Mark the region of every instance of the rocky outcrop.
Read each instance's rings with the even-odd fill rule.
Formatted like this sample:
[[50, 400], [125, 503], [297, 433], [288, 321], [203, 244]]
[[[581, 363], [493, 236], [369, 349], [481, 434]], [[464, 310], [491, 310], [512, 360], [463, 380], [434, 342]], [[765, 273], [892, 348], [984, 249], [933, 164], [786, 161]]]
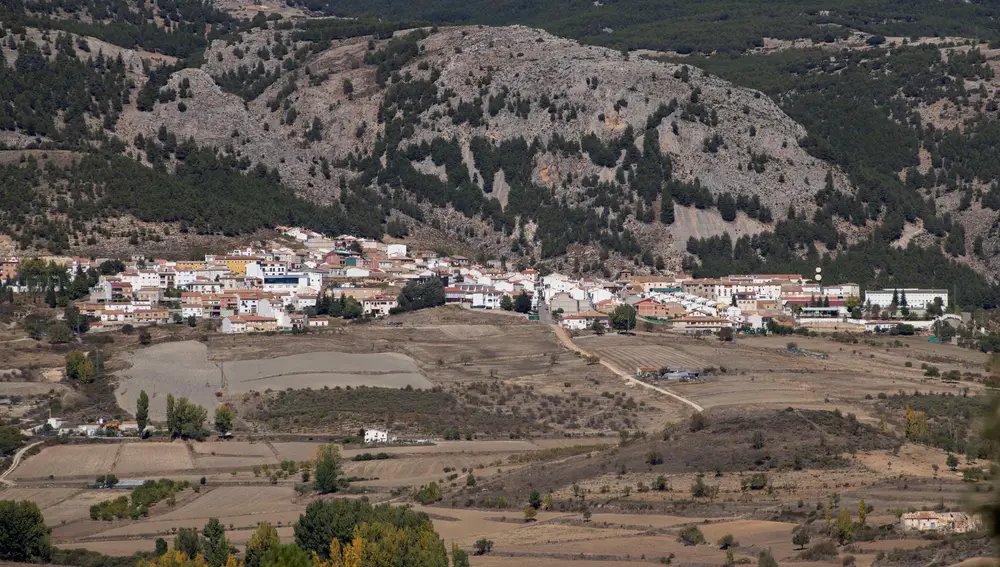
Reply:
[[[606, 141], [616, 139], [630, 125], [640, 148], [648, 117], [675, 100], [677, 109], [658, 124], [656, 132], [663, 152], [671, 155], [675, 179], [700, 182], [711, 191], [756, 195], [779, 216], [789, 204], [808, 210], [828, 171], [832, 171], [837, 188], [850, 190], [845, 174], [808, 154], [797, 145], [806, 132], [762, 94], [733, 85], [694, 68], [633, 57], [609, 49], [587, 46], [533, 29], [518, 26], [499, 28], [445, 28], [420, 41], [420, 53], [398, 72], [423, 79], [438, 71], [438, 90], [453, 93], [450, 99], [423, 112], [407, 143], [455, 137], [461, 145], [467, 166], [477, 175], [468, 143], [478, 135], [496, 143], [518, 137], [545, 143], [556, 134], [572, 141], [592, 133]], [[375, 83], [375, 68], [363, 62], [370, 49], [368, 37], [333, 42], [329, 49], [297, 59], [294, 71], [283, 61], [308, 44], [290, 42], [290, 31], [256, 30], [232, 45], [217, 41], [207, 50], [203, 68], [182, 70], [171, 77], [170, 86], [176, 90], [185, 78], [190, 85], [190, 98], [157, 105], [152, 113], [127, 112], [118, 127], [121, 139], [132, 140], [138, 132], [153, 136], [162, 124], [182, 138], [191, 138], [278, 169], [284, 181], [300, 193], [322, 202], [337, 194], [341, 176], [351, 178], [358, 173], [336, 165], [350, 155], [369, 155], [383, 127], [376, 118], [386, 91]], [[568, 156], [542, 152], [534, 157], [533, 182], [566, 196], [568, 202], [588, 206], [579, 179], [593, 174], [604, 180], [615, 179], [615, 169], [595, 165], [585, 153]], [[281, 76], [251, 101], [223, 91], [213, 79], [233, 70], [257, 68], [258, 62], [269, 72], [281, 69]], [[484, 112], [483, 124], [455, 123], [448, 110], [478, 98], [484, 102], [503, 93], [507, 100], [527, 101], [528, 112]], [[638, 226], [639, 235], [653, 242], [671, 239], [669, 228]], [[684, 232], [702, 235], [727, 227], [720, 219], [701, 230], [686, 223]], [[283, 59], [259, 56], [263, 47], [270, 53], [277, 42], [285, 43]], [[506, 184], [498, 172], [495, 196], [506, 204]], [[304, 134], [319, 121], [323, 139], [310, 141]], [[656, 247], [669, 255], [679, 249], [668, 242]], [[418, 164], [422, 171], [441, 173], [430, 163]], [[324, 158], [330, 165], [328, 178], [319, 171]], [[741, 233], [755, 232], [757, 228], [742, 227]], [[377, 40], [374, 47], [383, 47], [388, 40]]]

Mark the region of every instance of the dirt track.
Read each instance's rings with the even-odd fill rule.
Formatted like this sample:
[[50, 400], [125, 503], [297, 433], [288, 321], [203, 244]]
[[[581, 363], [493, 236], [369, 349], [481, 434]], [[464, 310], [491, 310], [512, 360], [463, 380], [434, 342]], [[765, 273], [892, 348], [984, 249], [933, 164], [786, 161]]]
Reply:
[[[607, 361], [601, 358], [600, 364], [604, 366], [625, 380], [628, 384], [637, 385], [649, 389], [668, 396], [690, 407], [696, 412], [700, 412], [704, 410], [702, 406], [684, 397], [657, 386], [638, 380], [630, 374]], [[569, 336], [565, 329], [557, 325], [553, 325], [554, 333], [566, 347], [584, 356], [593, 356], [590, 352], [576, 345]]]

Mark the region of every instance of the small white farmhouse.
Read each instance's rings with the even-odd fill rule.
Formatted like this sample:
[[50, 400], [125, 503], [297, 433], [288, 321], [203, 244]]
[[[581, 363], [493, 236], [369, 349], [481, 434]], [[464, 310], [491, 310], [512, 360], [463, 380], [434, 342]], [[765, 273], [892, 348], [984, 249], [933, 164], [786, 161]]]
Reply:
[[384, 430], [369, 429], [365, 431], [364, 441], [366, 444], [371, 443], [377, 444], [378, 443], [388, 443], [388, 431]]

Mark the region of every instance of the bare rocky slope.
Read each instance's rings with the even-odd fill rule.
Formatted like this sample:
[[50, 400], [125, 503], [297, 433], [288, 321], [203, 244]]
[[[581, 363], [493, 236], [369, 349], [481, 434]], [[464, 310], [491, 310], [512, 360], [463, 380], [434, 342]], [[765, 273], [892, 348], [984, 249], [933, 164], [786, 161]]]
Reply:
[[[554, 135], [574, 142], [591, 133], [610, 144], [630, 127], [641, 152], [648, 119], [665, 106], [673, 110], [655, 126], [660, 149], [671, 158], [674, 180], [700, 183], [710, 191], [756, 196], [779, 217], [790, 204], [808, 211], [829, 170], [838, 189], [851, 189], [843, 172], [809, 155], [797, 145], [806, 132], [767, 97], [690, 68], [627, 56], [613, 50], [580, 44], [533, 29], [518, 26], [499, 28], [444, 28], [419, 41], [419, 52], [398, 69], [399, 76], [416, 80], [433, 78], [442, 97], [421, 111], [411, 130], [404, 131], [401, 147], [439, 138], [457, 140], [472, 180], [507, 207], [508, 191], [503, 167], [489, 181], [478, 171], [470, 142], [478, 136], [497, 144], [520, 137], [541, 142], [543, 150], [533, 155], [532, 184], [550, 189], [572, 207], [593, 207], [581, 180], [594, 174], [602, 181], [615, 182], [616, 168], [596, 165], [586, 152], [544, 151]], [[349, 181], [360, 174], [346, 163], [349, 156], [369, 156], [386, 130], [378, 115], [389, 89], [377, 85], [376, 67], [365, 63], [365, 57], [390, 43], [365, 37], [334, 41], [329, 48], [299, 61], [293, 72], [282, 62], [308, 43], [292, 41], [292, 31], [272, 30], [244, 33], [240, 42], [214, 42], [205, 54], [205, 65], [173, 73], [167, 86], [176, 90], [189, 83], [188, 98], [156, 105], [150, 113], [127, 108], [116, 128], [119, 136], [130, 143], [138, 135], [155, 136], [162, 125], [182, 139], [191, 138], [278, 169], [283, 181], [302, 194], [323, 203], [339, 193], [342, 179]], [[639, 222], [632, 216], [622, 220], [645, 246], [675, 260], [688, 235], [706, 236], [727, 230], [732, 234], [754, 234], [766, 226], [741, 212], [735, 222], [724, 223], [715, 211], [689, 214], [678, 208], [678, 222], [671, 226]], [[469, 235], [476, 246], [503, 254], [517, 234], [501, 235], [484, 223], [423, 203], [430, 216]], [[258, 68], [282, 74], [258, 96], [245, 100], [218, 85], [225, 72]], [[427, 159], [413, 164], [419, 171], [445, 177], [445, 168]], [[469, 103], [479, 108], [480, 120], [457, 121], [455, 111], [469, 110]], [[322, 125], [322, 139], [307, 135], [317, 121]], [[317, 172], [323, 158], [332, 165], [328, 176]], [[494, 113], [487, 108], [491, 97], [504, 101]], [[271, 55], [279, 42], [288, 53], [282, 58]], [[288, 123], [289, 110], [294, 110], [294, 122]], [[530, 236], [531, 224], [520, 229]]]

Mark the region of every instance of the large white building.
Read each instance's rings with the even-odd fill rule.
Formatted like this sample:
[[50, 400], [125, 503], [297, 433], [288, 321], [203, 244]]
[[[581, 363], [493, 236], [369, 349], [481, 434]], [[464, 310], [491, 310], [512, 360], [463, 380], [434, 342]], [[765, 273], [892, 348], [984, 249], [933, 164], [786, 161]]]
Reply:
[[899, 288], [865, 292], [865, 301], [870, 304], [882, 308], [888, 308], [891, 304], [895, 294], [898, 304], [901, 308], [905, 296], [905, 304], [911, 309], [924, 309], [928, 304], [932, 304], [936, 298], [941, 298], [943, 308], [948, 308], [948, 289], [931, 289]]

